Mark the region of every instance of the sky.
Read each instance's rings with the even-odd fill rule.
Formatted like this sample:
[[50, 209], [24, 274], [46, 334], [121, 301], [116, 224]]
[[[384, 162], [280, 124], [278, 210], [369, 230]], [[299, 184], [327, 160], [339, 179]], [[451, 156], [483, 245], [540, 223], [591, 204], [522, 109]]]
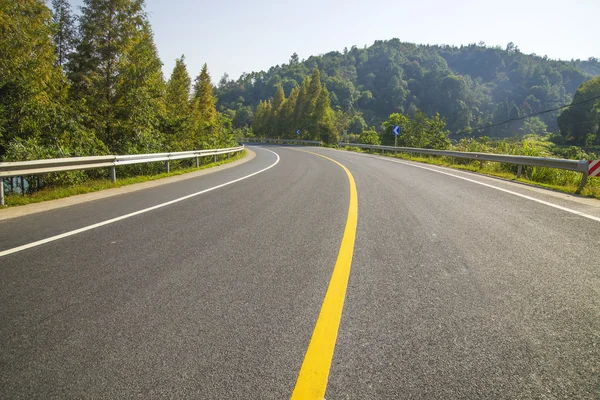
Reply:
[[[207, 1], [203, 0], [146, 0], [146, 6], [165, 76], [168, 80], [177, 58], [183, 54], [192, 79], [199, 74], [203, 64], [207, 63], [213, 82], [218, 82], [225, 72], [234, 80], [245, 72], [265, 70], [275, 65], [286, 63], [294, 51], [302, 59], [336, 50], [341, 52], [345, 47], [371, 45], [374, 41], [398, 38], [402, 41], [420, 44], [440, 44], [457, 45], [484, 42], [489, 46], [500, 46], [505, 48], [507, 43], [514, 42], [522, 52], [564, 60], [600, 57], [600, 0], [420, 0], [416, 1], [394, 0], [341, 1], [315, 0], [292, 1], [240, 0]], [[70, 0], [75, 12], [84, 0]]]

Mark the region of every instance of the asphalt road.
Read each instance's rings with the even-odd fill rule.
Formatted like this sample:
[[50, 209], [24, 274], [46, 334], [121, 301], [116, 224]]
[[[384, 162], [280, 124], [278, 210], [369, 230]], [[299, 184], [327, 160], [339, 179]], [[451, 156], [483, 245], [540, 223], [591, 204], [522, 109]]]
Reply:
[[[0, 252], [190, 195], [262, 171], [255, 175], [197, 196], [70, 236], [0, 257], [0, 399], [108, 398], [286, 399], [291, 396], [335, 265], [348, 214], [349, 182], [342, 168], [326, 159], [288, 147], [255, 147], [257, 158], [237, 167], [159, 187], [0, 222]], [[345, 165], [355, 178], [358, 195], [358, 227], [346, 297], [326, 393], [326, 399], [600, 399], [600, 221], [600, 206], [474, 174], [339, 151], [310, 148]]]

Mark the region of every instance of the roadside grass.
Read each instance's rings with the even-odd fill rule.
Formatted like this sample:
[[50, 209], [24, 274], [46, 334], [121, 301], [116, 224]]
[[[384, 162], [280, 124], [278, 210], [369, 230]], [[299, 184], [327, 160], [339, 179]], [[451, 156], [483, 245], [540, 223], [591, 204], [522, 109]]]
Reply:
[[[424, 156], [411, 156], [405, 153], [383, 153], [375, 151], [364, 150], [356, 148], [347, 147], [341, 149], [349, 151], [382, 155], [388, 157], [447, 167], [497, 177], [504, 179], [571, 194], [575, 193], [579, 185], [581, 174], [571, 171], [560, 170], [548, 168], [524, 167], [521, 179], [516, 177], [517, 166], [511, 164], [488, 162], [484, 162], [482, 168], [479, 167], [479, 161], [463, 160], [453, 163], [450, 157]], [[582, 196], [600, 199], [600, 178], [588, 178], [588, 182], [580, 194]]]
[[0, 208], [4, 208], [18, 206], [52, 200], [114, 188], [176, 176], [222, 165], [242, 158], [246, 156], [246, 149], [241, 152], [237, 153], [228, 159], [227, 158], [197, 167], [191, 167], [172, 170], [168, 173], [135, 176], [119, 179], [114, 183], [109, 179], [98, 179], [88, 180], [78, 184], [70, 186], [57, 186], [45, 188], [30, 194], [23, 195], [17, 194], [11, 194], [5, 195], [5, 206]]

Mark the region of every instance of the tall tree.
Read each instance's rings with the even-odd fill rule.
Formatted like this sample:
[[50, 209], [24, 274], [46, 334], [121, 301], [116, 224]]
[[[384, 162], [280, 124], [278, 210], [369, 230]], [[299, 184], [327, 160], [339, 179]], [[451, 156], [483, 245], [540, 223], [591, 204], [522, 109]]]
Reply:
[[286, 138], [293, 138], [297, 136], [296, 132], [297, 128], [294, 118], [294, 113], [297, 103], [299, 92], [298, 87], [294, 87], [291, 92], [289, 96], [283, 104], [279, 113], [278, 120], [278, 124], [280, 136]]
[[127, 147], [148, 148], [146, 144], [136, 143], [142, 140], [153, 140], [157, 134], [157, 121], [160, 117], [162, 105], [160, 99], [163, 90], [162, 83], [161, 63], [158, 58], [147, 16], [144, 11], [144, 0], [85, 0], [80, 19], [79, 33], [80, 39], [75, 53], [70, 58], [68, 66], [70, 79], [72, 83], [70, 93], [74, 102], [81, 105], [81, 111], [86, 117], [85, 122], [112, 151], [127, 151]]
[[334, 144], [338, 142], [339, 137], [334, 123], [333, 112], [330, 106], [330, 100], [329, 93], [326, 87], [321, 88], [321, 89], [316, 102], [312, 118], [316, 127], [316, 133], [318, 139], [330, 144]]
[[182, 117], [189, 114], [189, 107], [191, 84], [191, 80], [186, 67], [184, 54], [180, 58], [176, 59], [176, 63], [166, 87], [166, 96], [165, 101], [169, 117]]
[[162, 72], [162, 63], [158, 57], [157, 51], [152, 36], [152, 32], [149, 25], [142, 25], [130, 47], [125, 53], [126, 57], [120, 58], [117, 65], [118, 75], [115, 98], [119, 100], [115, 106], [115, 115], [118, 125], [115, 130], [118, 140], [118, 148], [128, 153], [144, 153], [159, 152], [163, 147], [163, 136], [160, 130], [166, 114], [164, 101], [165, 97], [165, 84]]
[[71, 7], [68, 0], [52, 0], [53, 12], [53, 17], [54, 31], [53, 38], [56, 49], [56, 64], [59, 66], [63, 66], [66, 62], [68, 57], [75, 47], [76, 41], [76, 33], [75, 18], [72, 13]]
[[217, 113], [215, 106], [216, 102], [216, 99], [213, 92], [213, 88], [207, 66], [208, 65], [204, 64], [200, 74], [195, 80], [194, 91], [194, 107], [200, 118], [203, 123], [209, 125], [214, 125], [216, 121]]
[[42, 1], [32, 0], [20, 0], [18, 1], [0, 1], [0, 156], [4, 155], [9, 144], [14, 139], [27, 139], [55, 135], [52, 131], [53, 115], [59, 104], [64, 81], [59, 69], [55, 67], [54, 46], [52, 42], [51, 12]]

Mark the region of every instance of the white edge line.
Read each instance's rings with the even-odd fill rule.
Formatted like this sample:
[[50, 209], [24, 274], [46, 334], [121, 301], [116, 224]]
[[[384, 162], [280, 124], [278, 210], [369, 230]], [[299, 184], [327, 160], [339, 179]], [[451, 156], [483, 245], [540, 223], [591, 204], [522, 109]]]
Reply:
[[104, 221], [87, 226], [47, 238], [6, 250], [0, 252], [0, 257], [1, 257], [35, 247], [51, 242], [87, 231], [116, 222], [122, 220], [141, 214], [161, 208], [194, 197], [246, 179], [261, 173], [273, 167], [279, 163], [280, 159], [278, 154], [270, 150], [262, 148], [265, 150], [274, 154], [277, 158], [273, 164], [263, 169], [253, 173], [231, 181], [191, 194], [163, 203], [140, 210]]
[[382, 156], [377, 157], [372, 155], [354, 152], [347, 152], [350, 153], [357, 154], [363, 156], [406, 165], [409, 166], [423, 169], [450, 176], [480, 185], [494, 189], [545, 205], [589, 219], [600, 222], [600, 217], [598, 217], [591, 215], [572, 209], [555, 204], [539, 199], [506, 189], [457, 175], [447, 172], [424, 166], [418, 165], [414, 163], [405, 162], [394, 159], [389, 159]]

